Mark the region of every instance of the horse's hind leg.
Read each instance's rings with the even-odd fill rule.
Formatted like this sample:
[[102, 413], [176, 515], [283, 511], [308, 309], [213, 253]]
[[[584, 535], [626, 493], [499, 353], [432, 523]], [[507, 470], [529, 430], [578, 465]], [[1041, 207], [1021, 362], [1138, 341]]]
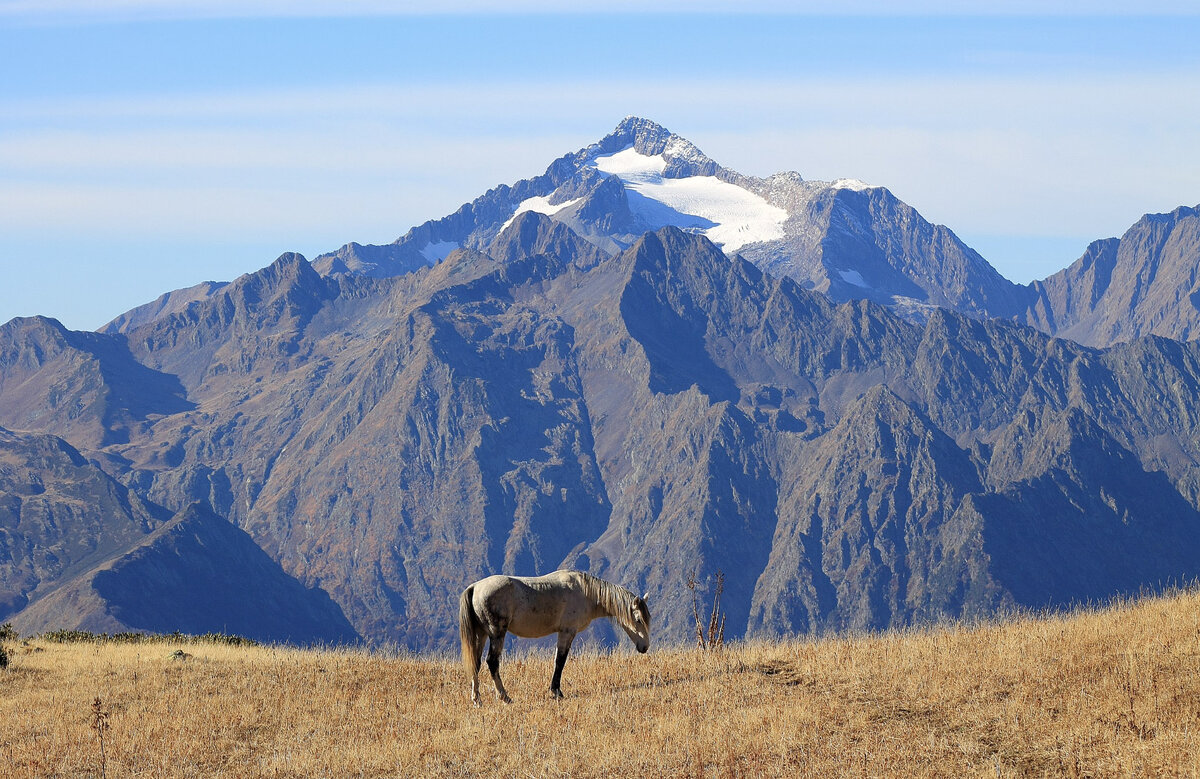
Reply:
[[473, 654], [473, 672], [471, 675], [471, 698], [474, 705], [477, 706], [481, 705], [479, 690], [479, 671], [481, 663], [481, 657], [486, 636], [481, 632], [471, 637], [471, 647]]
[[505, 703], [512, 703], [511, 699], [507, 693], [502, 682], [499, 671], [499, 664], [505, 641], [505, 633], [490, 638], [487, 662], [499, 699]]
[[562, 672], [575, 635], [575, 632], [559, 632], [558, 637], [557, 652], [556, 657], [555, 668], [551, 684], [550, 691], [553, 697], [561, 699], [563, 696], [560, 686]]

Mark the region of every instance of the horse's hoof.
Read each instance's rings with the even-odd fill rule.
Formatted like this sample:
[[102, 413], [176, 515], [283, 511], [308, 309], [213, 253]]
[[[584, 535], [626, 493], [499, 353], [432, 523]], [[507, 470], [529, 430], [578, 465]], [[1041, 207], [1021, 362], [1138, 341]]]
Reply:
[[565, 697], [560, 689], [551, 689], [550, 692], [552, 697], [557, 700], [561, 700]]

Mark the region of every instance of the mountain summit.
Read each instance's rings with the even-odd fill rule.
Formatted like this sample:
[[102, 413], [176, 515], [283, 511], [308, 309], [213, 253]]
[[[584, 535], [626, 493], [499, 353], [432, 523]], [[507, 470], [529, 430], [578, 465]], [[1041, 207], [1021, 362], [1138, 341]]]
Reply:
[[406, 273], [442, 259], [457, 247], [485, 251], [517, 214], [530, 210], [551, 216], [611, 256], [626, 248], [646, 232], [669, 226], [706, 236], [728, 254], [738, 253], [774, 275], [785, 275], [838, 301], [863, 298], [916, 313], [933, 306], [950, 307], [972, 315], [1011, 315], [1021, 308], [1022, 293], [945, 227], [932, 225], [885, 189], [847, 178], [831, 182], [807, 181], [796, 172], [777, 173], [764, 179], [744, 175], [719, 165], [688, 140], [647, 119], [630, 116], [598, 142], [555, 160], [541, 176], [494, 188], [448, 217], [424, 223], [391, 244], [380, 246], [349, 245], [313, 261], [319, 273], [388, 276]]

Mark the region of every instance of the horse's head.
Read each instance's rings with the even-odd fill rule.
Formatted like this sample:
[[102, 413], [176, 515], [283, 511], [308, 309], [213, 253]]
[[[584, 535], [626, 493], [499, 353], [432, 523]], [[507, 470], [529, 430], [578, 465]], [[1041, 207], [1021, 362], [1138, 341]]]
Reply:
[[649, 650], [650, 636], [650, 613], [644, 596], [630, 601], [628, 618], [619, 621], [620, 623], [639, 653], [645, 653]]

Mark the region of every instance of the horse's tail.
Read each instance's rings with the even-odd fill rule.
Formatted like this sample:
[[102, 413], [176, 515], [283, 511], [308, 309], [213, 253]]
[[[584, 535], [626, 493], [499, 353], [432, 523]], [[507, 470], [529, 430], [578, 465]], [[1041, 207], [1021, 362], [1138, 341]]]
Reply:
[[460, 632], [464, 665], [469, 676], [473, 678], [477, 675], [481, 660], [480, 656], [479, 635], [482, 630], [482, 624], [475, 612], [472, 603], [474, 584], [466, 588], [460, 598]]

